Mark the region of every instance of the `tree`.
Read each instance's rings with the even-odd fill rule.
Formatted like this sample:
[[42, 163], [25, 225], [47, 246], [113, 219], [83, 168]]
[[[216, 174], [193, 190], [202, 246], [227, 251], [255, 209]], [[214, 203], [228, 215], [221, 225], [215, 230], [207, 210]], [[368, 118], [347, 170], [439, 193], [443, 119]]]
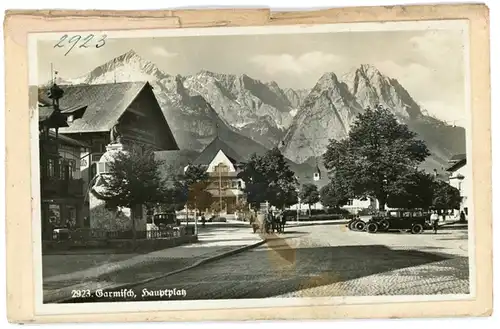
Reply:
[[133, 150], [129, 152], [117, 152], [113, 161], [109, 163], [110, 169], [109, 174], [105, 176], [106, 184], [106, 188], [101, 195], [109, 209], [113, 209], [121, 207], [130, 208], [131, 212], [133, 241], [136, 241], [135, 212], [135, 206], [142, 205], [155, 204], [162, 201], [164, 197], [164, 184], [159, 169], [161, 162], [154, 159], [154, 153], [151, 151], [147, 151], [141, 154], [137, 151]]
[[250, 157], [249, 161], [243, 166], [243, 170], [239, 173], [239, 178], [243, 179], [245, 183], [245, 187], [244, 191], [246, 195], [247, 201], [255, 209], [259, 207], [259, 204], [267, 201], [273, 206], [282, 209], [287, 206], [295, 204], [297, 201], [296, 183], [297, 184], [294, 172], [290, 169], [286, 160], [278, 148], [273, 148], [260, 157], [254, 154]]
[[184, 183], [177, 179], [171, 178], [173, 179], [168, 182], [172, 184], [165, 185], [162, 195], [164, 196], [160, 202], [160, 207], [162, 211], [167, 212], [173, 212], [178, 211], [183, 209], [188, 200], [188, 190]]
[[189, 165], [184, 174], [184, 180], [187, 186], [190, 186], [200, 182], [205, 182], [208, 180], [209, 176], [205, 168], [201, 165]]
[[227, 206], [225, 201], [222, 201], [222, 203], [218, 200], [214, 200], [210, 206], [209, 209], [210, 209], [212, 213], [221, 213], [226, 207]]
[[388, 194], [387, 201], [388, 206], [394, 208], [419, 208], [428, 209], [432, 204], [435, 184], [432, 176], [420, 170], [415, 170], [408, 172], [392, 183], [390, 193]]
[[432, 207], [436, 209], [444, 210], [451, 209], [460, 209], [460, 206], [462, 199], [460, 195], [460, 191], [454, 187], [445, 182], [441, 181], [436, 181], [434, 184], [434, 189], [432, 201]]
[[[195, 211], [208, 208], [211, 206], [212, 196], [206, 190], [209, 184], [209, 176], [206, 170], [203, 166], [199, 165], [189, 165], [184, 174], [184, 182], [188, 195], [187, 199], [186, 208], [192, 207]], [[188, 213], [186, 210], [186, 220], [188, 224]]]
[[193, 184], [189, 187], [187, 204], [189, 208], [195, 209], [200, 211], [204, 211], [212, 205], [213, 201], [212, 195], [206, 190], [207, 186], [208, 185], [206, 181], [204, 181]]
[[335, 176], [335, 180], [348, 187], [348, 191], [355, 197], [374, 197], [379, 201], [379, 210], [384, 210], [388, 199], [388, 195], [398, 190], [396, 182], [410, 171], [414, 171], [430, 154], [428, 148], [422, 140], [416, 139], [416, 134], [405, 125], [398, 122], [396, 117], [388, 110], [379, 106], [375, 109], [366, 109], [364, 113], [358, 115], [347, 137], [341, 141], [331, 140], [323, 157], [326, 168]]
[[320, 198], [317, 186], [314, 184], [309, 183], [307, 184], [303, 184], [301, 189], [299, 195], [300, 198], [302, 203], [307, 204], [309, 209], [309, 217], [311, 217], [311, 205], [316, 203], [319, 202]]
[[322, 187], [319, 192], [320, 196], [320, 201], [323, 206], [329, 208], [339, 208], [345, 205], [350, 198], [345, 190], [341, 188], [340, 184], [335, 184], [334, 182], [330, 182], [330, 183]]

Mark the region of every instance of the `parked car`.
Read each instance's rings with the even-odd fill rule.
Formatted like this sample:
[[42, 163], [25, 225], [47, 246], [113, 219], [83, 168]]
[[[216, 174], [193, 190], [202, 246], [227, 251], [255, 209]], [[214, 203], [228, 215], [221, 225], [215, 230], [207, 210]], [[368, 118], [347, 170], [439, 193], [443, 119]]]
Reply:
[[215, 215], [213, 215], [206, 221], [209, 222], [227, 222], [227, 219], [224, 217], [219, 216]]
[[157, 213], [153, 215], [153, 222], [162, 232], [163, 230], [165, 234], [168, 234], [167, 230], [171, 229], [174, 231], [179, 231], [180, 233], [180, 225], [181, 225], [180, 221], [177, 217], [175, 212], [165, 212], [163, 213]]
[[417, 234], [421, 233], [426, 229], [430, 229], [430, 215], [425, 211], [414, 209], [401, 209], [397, 210], [390, 210], [385, 215], [372, 217], [366, 224], [366, 231], [370, 233], [394, 231], [405, 231], [410, 232], [413, 234]]
[[358, 217], [354, 217], [348, 222], [346, 226], [351, 230], [354, 231], [364, 231], [366, 228], [366, 222], [362, 220], [362, 219]]
[[153, 215], [153, 223], [158, 226], [161, 224], [165, 225], [178, 226], [179, 224], [179, 220], [178, 220], [175, 212], [166, 212], [162, 213], [157, 213]]

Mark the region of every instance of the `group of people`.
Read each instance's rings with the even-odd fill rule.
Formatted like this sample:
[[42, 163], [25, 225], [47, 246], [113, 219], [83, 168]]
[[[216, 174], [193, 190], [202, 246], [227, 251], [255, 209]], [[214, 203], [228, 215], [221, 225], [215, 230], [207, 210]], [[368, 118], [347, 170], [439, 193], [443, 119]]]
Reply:
[[258, 222], [256, 217], [253, 213], [250, 217], [250, 222], [253, 228], [254, 233], [258, 231], [269, 234], [272, 233], [284, 233], [284, 229], [286, 224], [286, 217], [283, 211], [275, 211], [267, 210], [264, 214], [263, 222], [261, 223]]
[[[439, 211], [433, 210], [431, 213], [430, 217], [430, 221], [434, 232], [436, 235], [439, 227], [440, 216], [438, 212]], [[461, 222], [465, 222], [466, 220], [466, 215], [464, 211], [462, 210], [459, 215], [459, 218]]]
[[267, 211], [265, 218], [264, 229], [266, 233], [283, 233], [284, 231], [285, 226], [286, 222], [286, 217], [285, 217], [283, 212], [282, 211], [276, 212], [271, 211]]

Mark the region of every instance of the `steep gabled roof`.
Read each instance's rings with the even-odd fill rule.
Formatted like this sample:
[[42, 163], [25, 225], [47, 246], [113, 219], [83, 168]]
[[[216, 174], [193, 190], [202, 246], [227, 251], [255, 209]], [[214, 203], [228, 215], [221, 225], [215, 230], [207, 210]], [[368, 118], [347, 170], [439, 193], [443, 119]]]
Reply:
[[467, 162], [465, 158], [463, 159], [462, 159], [453, 163], [450, 167], [447, 168], [446, 171], [451, 172], [453, 172], [461, 168], [466, 165]]
[[243, 157], [230, 147], [223, 141], [217, 136], [210, 144], [206, 146], [199, 156], [197, 157], [193, 163], [195, 165], [209, 165], [219, 151], [222, 151], [229, 159], [233, 164], [240, 163], [244, 162], [244, 157]]
[[[98, 132], [109, 131], [116, 122], [135, 99], [144, 88], [150, 85], [146, 82], [124, 82], [122, 83], [96, 84], [94, 85], [72, 85], [60, 86], [64, 91], [64, 95], [60, 100], [60, 106], [61, 112], [71, 112], [86, 106], [87, 108], [82, 118], [74, 120], [70, 127], [59, 130], [63, 133]], [[39, 102], [49, 104], [51, 103], [47, 96], [48, 88], [40, 88], [38, 94]]]

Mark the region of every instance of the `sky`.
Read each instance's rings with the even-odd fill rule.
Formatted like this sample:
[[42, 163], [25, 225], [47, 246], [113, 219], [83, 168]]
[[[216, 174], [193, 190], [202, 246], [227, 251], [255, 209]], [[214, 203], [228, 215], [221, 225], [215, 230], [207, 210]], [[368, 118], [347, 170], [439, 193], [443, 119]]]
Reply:
[[124, 39], [107, 39], [104, 47], [75, 48], [65, 56], [67, 49], [54, 48], [54, 41], [38, 41], [38, 83], [44, 83], [51, 79], [51, 62], [61, 78], [76, 78], [89, 72], [96, 67], [132, 49], [142, 57], [154, 63], [166, 73], [187, 75], [206, 70], [223, 73], [242, 74], [264, 81], [276, 81], [281, 88], [312, 88], [325, 72], [334, 72], [340, 77], [363, 64], [372, 64], [384, 74], [399, 81], [427, 113], [452, 124], [463, 125], [465, 116], [465, 62], [462, 30], [438, 30], [400, 31], [342, 32], [295, 34], [280, 34], [164, 37]]

